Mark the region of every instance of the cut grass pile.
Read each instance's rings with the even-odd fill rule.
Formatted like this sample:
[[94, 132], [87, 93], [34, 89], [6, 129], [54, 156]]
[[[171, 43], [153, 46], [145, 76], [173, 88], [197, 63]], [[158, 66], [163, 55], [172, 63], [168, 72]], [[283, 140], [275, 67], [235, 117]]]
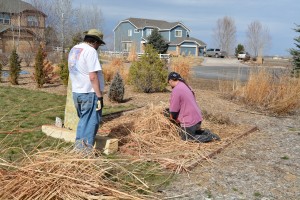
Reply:
[[121, 116], [118, 120], [111, 121], [104, 123], [102, 128], [109, 130], [110, 128], [110, 133], [108, 136], [119, 139], [120, 146], [119, 151], [123, 156], [148, 162], [150, 161], [159, 163], [162, 167], [175, 172], [176, 173], [187, 172], [193, 168], [198, 163], [206, 159], [209, 154], [220, 148], [225, 146], [247, 130], [249, 130], [249, 126], [238, 126], [225, 119], [220, 120], [219, 118], [205, 113], [207, 117], [203, 124], [202, 128], [207, 128], [220, 136], [222, 140], [209, 143], [199, 143], [192, 141], [183, 141], [179, 135], [177, 126], [164, 116], [163, 111], [165, 107], [165, 104], [155, 106], [151, 104], [139, 111], [125, 116]]
[[41, 151], [28, 156], [18, 163], [0, 163], [3, 166], [9, 169], [9, 171], [0, 172], [0, 185], [1, 189], [0, 194], [0, 199], [94, 199], [158, 199], [153, 196], [152, 187], [155, 187], [147, 181], [154, 177], [164, 177], [164, 180], [159, 180], [162, 182], [167, 182], [169, 178], [162, 174], [154, 163], [142, 163], [138, 160], [132, 161], [124, 159], [108, 159], [104, 157], [85, 156], [66, 148], [64, 151]]

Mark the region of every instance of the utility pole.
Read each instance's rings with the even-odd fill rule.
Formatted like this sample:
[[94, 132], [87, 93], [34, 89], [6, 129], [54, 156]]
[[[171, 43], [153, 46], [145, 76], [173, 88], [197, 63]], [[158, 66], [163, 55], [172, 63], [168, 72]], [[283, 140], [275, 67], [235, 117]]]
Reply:
[[64, 14], [62, 11], [62, 60], [64, 57], [65, 50], [64, 45]]

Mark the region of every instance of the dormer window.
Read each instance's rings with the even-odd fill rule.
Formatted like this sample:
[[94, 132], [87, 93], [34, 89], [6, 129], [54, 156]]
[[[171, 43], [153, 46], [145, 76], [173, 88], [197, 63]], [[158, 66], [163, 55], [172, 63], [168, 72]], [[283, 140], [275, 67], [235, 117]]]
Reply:
[[176, 30], [175, 33], [175, 37], [182, 37], [182, 30]]
[[11, 19], [9, 14], [5, 13], [0, 13], [0, 24], [10, 24]]
[[37, 16], [28, 16], [27, 19], [27, 26], [34, 27], [38, 26], [38, 20]]

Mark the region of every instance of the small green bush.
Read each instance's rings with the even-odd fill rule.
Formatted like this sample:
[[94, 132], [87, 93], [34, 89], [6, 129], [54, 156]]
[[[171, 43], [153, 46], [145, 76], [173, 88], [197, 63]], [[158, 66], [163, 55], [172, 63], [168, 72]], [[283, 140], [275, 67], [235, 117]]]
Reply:
[[3, 67], [1, 63], [0, 64], [0, 84], [2, 81], [2, 69]]
[[42, 46], [40, 45], [37, 53], [35, 59], [35, 64], [34, 68], [35, 68], [34, 78], [36, 82], [38, 88], [42, 88], [45, 82], [45, 76], [43, 68], [44, 68], [44, 54]]
[[110, 86], [108, 96], [111, 101], [122, 102], [124, 97], [125, 88], [124, 87], [124, 83], [122, 78], [118, 71], [114, 77]]
[[159, 58], [158, 52], [154, 49], [152, 45], [147, 45], [145, 49], [145, 52], [140, 59], [134, 62], [133, 63], [130, 68], [129, 73], [129, 83], [132, 84], [135, 89], [139, 92], [149, 93], [156, 92], [160, 92], [164, 90], [167, 85], [167, 77], [168, 71], [166, 67], [164, 62]]
[[64, 56], [61, 63], [59, 64], [60, 70], [60, 77], [64, 85], [68, 85], [69, 72], [68, 67], [68, 63], [66, 58], [64, 57], [66, 56]]
[[18, 78], [20, 74], [21, 68], [21, 61], [18, 54], [17, 55], [16, 49], [14, 49], [11, 54], [10, 58], [9, 71], [10, 74], [9, 79], [10, 83], [14, 85], [18, 85]]

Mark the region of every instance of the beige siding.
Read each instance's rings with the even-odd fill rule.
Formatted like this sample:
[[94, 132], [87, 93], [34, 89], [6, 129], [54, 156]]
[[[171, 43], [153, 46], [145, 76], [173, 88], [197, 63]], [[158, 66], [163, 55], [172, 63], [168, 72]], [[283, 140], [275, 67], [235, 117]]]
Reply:
[[[2, 33], [0, 33], [0, 53], [10, 53], [13, 48], [16, 47], [19, 52], [24, 52], [28, 51], [32, 52], [32, 50], [36, 48], [39, 43], [38, 41], [44, 41], [45, 33], [45, 16], [38, 12], [28, 11], [27, 11], [22, 13], [18, 14], [11, 15], [11, 25], [15, 27], [14, 31], [9, 30], [5, 31]], [[36, 16], [38, 20], [38, 26], [36, 27], [28, 26], [28, 16]], [[20, 31], [19, 33], [19, 29], [23, 31]]]

